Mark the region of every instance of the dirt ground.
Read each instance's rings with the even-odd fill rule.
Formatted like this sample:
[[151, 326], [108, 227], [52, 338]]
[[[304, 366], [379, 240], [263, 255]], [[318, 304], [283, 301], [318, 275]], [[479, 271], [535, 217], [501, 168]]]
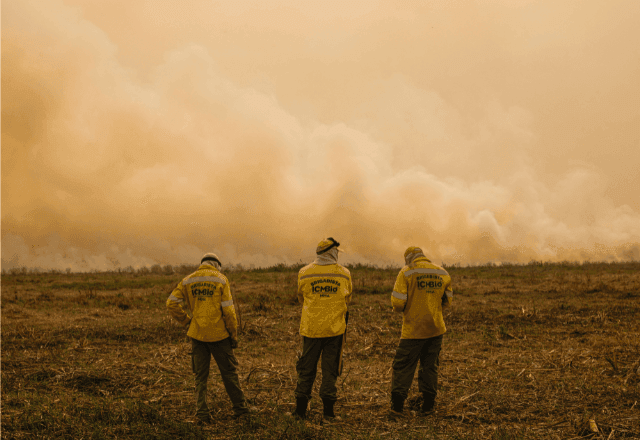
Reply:
[[448, 267], [454, 285], [454, 303], [445, 316], [447, 331], [440, 360], [439, 391], [435, 416], [418, 417], [419, 396], [415, 379], [404, 421], [389, 421], [391, 365], [400, 334], [402, 316], [391, 311], [390, 296], [398, 269], [351, 268], [355, 289], [350, 314], [344, 372], [338, 380], [339, 400], [335, 408], [345, 421], [331, 426], [322, 426], [317, 377], [309, 420], [302, 422], [285, 415], [292, 410], [296, 380], [295, 363], [302, 346], [298, 332], [300, 309], [295, 296], [297, 268], [276, 267], [266, 270], [237, 270], [226, 272], [243, 316], [238, 350], [242, 389], [259, 412], [252, 418], [236, 421], [214, 365], [209, 384], [209, 401], [215, 423], [201, 427], [194, 420], [194, 381], [190, 364], [190, 346], [182, 329], [168, 317], [164, 301], [189, 268], [160, 268], [154, 271], [79, 274], [14, 272], [2, 274], [1, 375], [1, 438], [177, 438], [334, 439], [352, 438], [391, 439], [622, 439], [640, 439], [640, 263], [548, 264], [533, 263], [521, 266]]

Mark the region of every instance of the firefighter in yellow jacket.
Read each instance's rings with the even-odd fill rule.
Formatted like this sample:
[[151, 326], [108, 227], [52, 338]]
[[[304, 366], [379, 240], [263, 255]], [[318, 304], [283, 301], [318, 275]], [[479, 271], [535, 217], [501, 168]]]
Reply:
[[437, 392], [437, 382], [440, 350], [446, 329], [441, 309], [450, 305], [452, 300], [451, 279], [447, 271], [428, 260], [419, 247], [409, 247], [404, 255], [406, 265], [401, 270], [397, 277], [391, 297], [392, 306], [395, 311], [403, 313], [403, 322], [401, 338], [393, 363], [391, 399], [392, 403], [391, 416], [401, 416], [414, 375], [416, 367], [420, 363], [418, 383], [419, 390], [423, 395], [422, 414], [427, 415], [432, 413]]
[[188, 330], [187, 334], [192, 340], [192, 367], [196, 380], [196, 416], [199, 421], [206, 423], [211, 421], [206, 398], [211, 355], [217, 364], [227, 393], [233, 405], [234, 415], [240, 416], [249, 412], [239, 381], [237, 370], [238, 363], [232, 350], [238, 346], [236, 313], [227, 278], [220, 272], [221, 262], [214, 253], [207, 253], [202, 257], [200, 265], [196, 271], [183, 279], [173, 291], [166, 302], [170, 314]]
[[346, 328], [346, 320], [347, 306], [350, 301], [352, 292], [352, 282], [349, 270], [338, 263], [338, 249], [339, 243], [331, 237], [319, 243], [316, 250], [317, 257], [315, 261], [301, 269], [298, 276], [298, 299], [303, 304], [300, 327], [300, 333], [303, 338], [303, 347], [302, 354], [296, 365], [298, 375], [297, 386], [295, 390], [296, 402], [296, 415], [301, 418], [305, 417], [317, 371], [317, 365], [321, 355], [322, 382], [319, 393], [323, 403], [324, 421], [340, 420], [334, 414], [334, 405], [337, 399], [336, 382], [343, 338]]

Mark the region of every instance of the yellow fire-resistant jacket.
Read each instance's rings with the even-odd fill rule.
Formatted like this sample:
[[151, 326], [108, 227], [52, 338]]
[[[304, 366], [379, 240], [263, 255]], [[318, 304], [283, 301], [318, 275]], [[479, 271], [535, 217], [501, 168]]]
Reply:
[[345, 317], [347, 306], [351, 299], [352, 289], [352, 282], [349, 270], [339, 264], [320, 265], [313, 263], [304, 267], [299, 271], [298, 280], [298, 301], [303, 304], [300, 327], [300, 335], [308, 337], [316, 338], [337, 336], [343, 334], [346, 328]]
[[403, 267], [396, 280], [391, 298], [391, 302], [395, 311], [403, 312], [403, 322], [401, 339], [426, 339], [444, 334], [446, 329], [442, 313], [443, 302], [445, 307], [451, 305], [453, 293], [451, 287], [451, 279], [447, 271], [431, 262], [426, 257], [418, 257], [409, 265]]
[[169, 312], [181, 325], [186, 325], [191, 320], [187, 334], [191, 338], [206, 342], [213, 342], [222, 340], [228, 337], [237, 340], [237, 318], [227, 278], [213, 266], [203, 264], [193, 273], [183, 279], [173, 291], [166, 302]]

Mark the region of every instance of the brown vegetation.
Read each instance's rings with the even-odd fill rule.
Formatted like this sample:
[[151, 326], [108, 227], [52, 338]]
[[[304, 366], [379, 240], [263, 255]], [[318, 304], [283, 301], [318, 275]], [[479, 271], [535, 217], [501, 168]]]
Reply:
[[455, 290], [454, 307], [446, 312], [447, 333], [441, 357], [440, 392], [435, 416], [421, 419], [410, 411], [420, 403], [415, 381], [404, 422], [388, 421], [390, 369], [400, 332], [401, 316], [392, 312], [389, 299], [397, 269], [352, 268], [355, 292], [350, 321], [344, 372], [338, 381], [340, 399], [336, 409], [345, 417], [345, 423], [322, 427], [319, 399], [313, 399], [310, 420], [302, 423], [283, 415], [292, 408], [296, 357], [301, 347], [298, 331], [300, 307], [295, 298], [296, 268], [277, 267], [270, 270], [235, 270], [227, 273], [242, 310], [243, 326], [238, 355], [244, 392], [261, 411], [249, 421], [233, 421], [229, 403], [217, 373], [210, 378], [210, 403], [216, 423], [203, 427], [194, 425], [193, 379], [185, 334], [167, 315], [164, 302], [183, 274], [166, 267], [144, 272], [74, 274], [17, 272], [2, 275], [2, 438], [270, 438], [274, 439], [321, 438], [436, 438], [441, 439], [640, 438], [640, 264], [531, 264], [524, 266], [449, 267]]

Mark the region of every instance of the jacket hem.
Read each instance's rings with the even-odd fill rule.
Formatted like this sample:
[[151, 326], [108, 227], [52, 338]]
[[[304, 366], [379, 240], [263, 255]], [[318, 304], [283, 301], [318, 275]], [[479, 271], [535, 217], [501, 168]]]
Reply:
[[441, 333], [430, 335], [432, 336], [418, 337], [409, 337], [401, 336], [400, 340], [401, 339], [428, 339], [444, 335], [446, 332], [446, 330]]
[[310, 338], [325, 338], [339, 336], [344, 334], [346, 332], [342, 331], [344, 332], [334, 334], [318, 335], [309, 335], [301, 333], [300, 332], [300, 336], [302, 336]]
[[203, 339], [191, 336], [188, 334], [186, 335], [192, 339], [193, 339], [197, 340], [201, 342], [218, 342], [226, 339], [232, 337], [229, 335], [218, 339], [214, 339], [216, 338], [210, 340], [206, 339]]

